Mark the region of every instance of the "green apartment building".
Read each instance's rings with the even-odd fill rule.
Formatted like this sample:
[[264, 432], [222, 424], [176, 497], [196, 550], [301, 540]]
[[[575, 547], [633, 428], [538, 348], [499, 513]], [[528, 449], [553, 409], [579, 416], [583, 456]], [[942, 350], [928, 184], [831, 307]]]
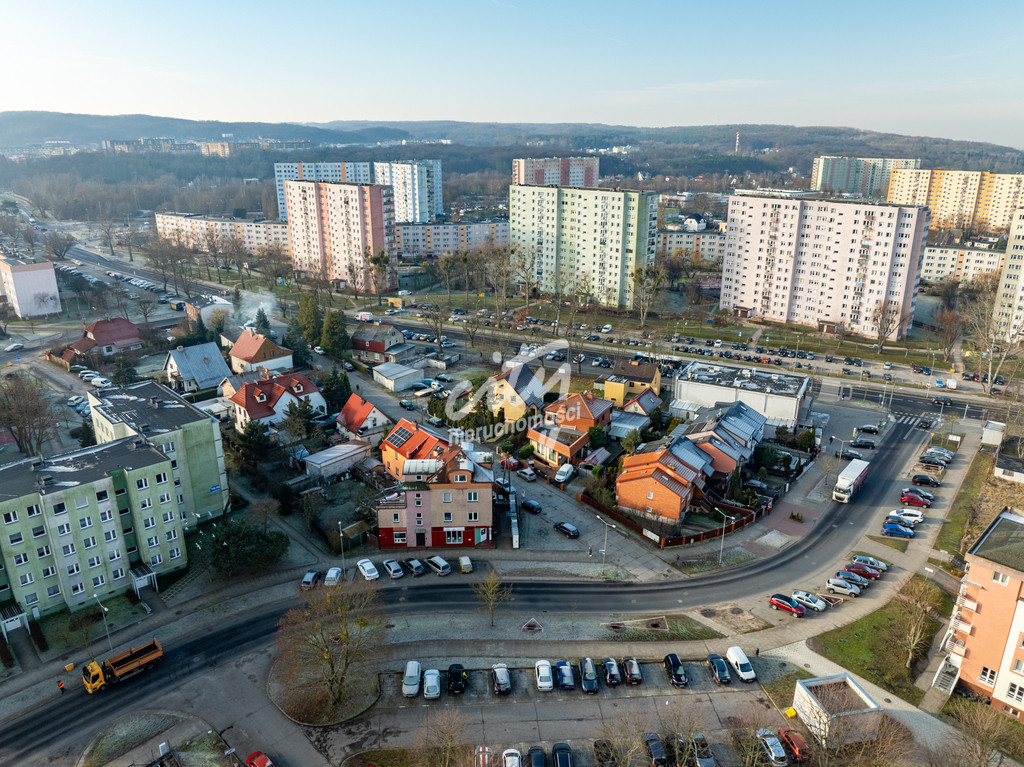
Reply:
[[143, 437], [171, 460], [176, 507], [181, 511], [184, 528], [191, 531], [199, 521], [221, 516], [228, 506], [229, 493], [221, 434], [216, 420], [161, 384], [149, 380], [123, 387], [112, 387], [88, 393], [97, 443], [105, 443], [129, 437]]
[[156, 576], [184, 567], [187, 561], [181, 508], [184, 499], [174, 491], [172, 457], [137, 437], [129, 437], [47, 459], [31, 458], [0, 466], [0, 611], [3, 633], [27, 623], [27, 619], [69, 607], [73, 611], [100, 597], [155, 583]]
[[567, 295], [582, 285], [581, 279], [589, 280], [590, 296], [596, 302], [616, 307], [633, 308], [633, 275], [637, 270], [654, 263], [657, 238], [657, 217], [658, 193], [650, 192], [547, 186], [512, 185], [510, 189], [510, 243], [522, 252], [536, 257], [536, 285], [540, 291]]

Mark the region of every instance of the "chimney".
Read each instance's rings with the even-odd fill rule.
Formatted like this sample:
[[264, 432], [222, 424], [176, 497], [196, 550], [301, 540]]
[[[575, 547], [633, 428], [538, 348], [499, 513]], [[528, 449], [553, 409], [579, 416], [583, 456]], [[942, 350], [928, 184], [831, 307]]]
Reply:
[[160, 401], [158, 397], [153, 396], [148, 399], [150, 403], [154, 409], [158, 409]]
[[177, 351], [183, 351], [184, 349], [184, 347], [179, 345], [176, 348]]

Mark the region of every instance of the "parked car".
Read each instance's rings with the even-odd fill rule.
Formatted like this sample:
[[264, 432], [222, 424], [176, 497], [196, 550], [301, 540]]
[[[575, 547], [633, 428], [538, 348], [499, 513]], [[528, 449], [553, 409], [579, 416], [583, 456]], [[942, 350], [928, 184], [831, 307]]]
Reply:
[[537, 689], [541, 691], [552, 691], [554, 684], [551, 663], [547, 660], [540, 660], [535, 663], [535, 676]]
[[924, 514], [918, 509], [901, 508], [892, 510], [888, 512], [888, 516], [900, 520], [899, 524], [905, 524], [913, 528], [924, 519]]
[[502, 751], [502, 758], [501, 767], [522, 767], [522, 762], [521, 753], [516, 749], [510, 748]]
[[881, 577], [881, 572], [874, 569], [858, 563], [851, 562], [844, 567], [844, 571], [848, 573], [855, 574], [870, 581], [877, 580]]
[[495, 694], [502, 695], [507, 695], [511, 693], [512, 687], [511, 680], [507, 664], [500, 663], [492, 665], [492, 686]]
[[642, 684], [643, 678], [640, 665], [636, 658], [631, 656], [627, 656], [622, 659], [621, 668], [625, 682], [629, 685], [637, 685]]
[[96, 376], [89, 380], [90, 385], [97, 388], [103, 388], [111, 386], [112, 382], [108, 379], [100, 376]]
[[805, 607], [791, 597], [779, 593], [772, 595], [769, 599], [769, 606], [773, 609], [777, 610], [781, 609], [790, 613], [797, 617], [803, 617], [805, 613]]
[[780, 741], [796, 762], [808, 761], [813, 758], [813, 754], [804, 736], [793, 728], [788, 726], [784, 726], [778, 730], [779, 739]]
[[719, 654], [710, 654], [706, 657], [709, 670], [715, 683], [719, 685], [731, 684], [731, 677], [725, 660]]
[[905, 488], [901, 490], [901, 494], [905, 494], [908, 493], [917, 495], [930, 501], [934, 501], [935, 495], [918, 487], [911, 487], [909, 488]]
[[420, 662], [413, 660], [409, 660], [406, 665], [403, 677], [402, 690], [403, 697], [415, 697], [419, 694], [422, 672]]
[[838, 593], [853, 597], [857, 596], [861, 593], [859, 588], [856, 584], [841, 578], [829, 578], [826, 583], [826, 588], [829, 593], [834, 594]]
[[645, 733], [643, 737], [649, 764], [653, 767], [668, 767], [669, 763], [665, 748], [660, 736], [654, 733]]
[[844, 569], [835, 573], [835, 577], [848, 581], [858, 586], [862, 591], [870, 586], [871, 582], [870, 580], [856, 573]]
[[852, 558], [854, 562], [865, 565], [881, 572], [885, 572], [888, 568], [888, 564], [871, 556], [865, 555], [857, 555]]
[[900, 500], [902, 504], [928, 508], [931, 506], [931, 501], [919, 495], [912, 493], [901, 493], [901, 497]]
[[246, 760], [246, 767], [274, 767], [273, 763], [265, 753], [260, 750], [249, 755]]
[[688, 682], [685, 667], [676, 653], [670, 653], [664, 657], [664, 666], [670, 682], [675, 687], [682, 688], [686, 687]]
[[430, 700], [439, 699], [441, 694], [441, 681], [439, 669], [427, 669], [423, 675], [423, 692], [424, 698]]
[[323, 586], [337, 586], [343, 578], [343, 573], [341, 567], [330, 567], [327, 571], [323, 581]]
[[773, 767], [788, 767], [788, 760], [784, 748], [776, 735], [769, 728], [757, 729], [756, 736], [761, 747], [762, 757], [767, 763]]
[[823, 600], [810, 592], [799, 590], [792, 592], [792, 598], [806, 609], [812, 610], [816, 612], [822, 612], [826, 610], [829, 605]]
[[876, 449], [876, 444], [873, 440], [858, 438], [860, 439], [855, 439], [850, 442], [850, 446], [854, 448], [872, 449]]
[[602, 665], [604, 669], [605, 681], [606, 685], [610, 687], [618, 686], [622, 681], [622, 677], [619, 668], [619, 664], [612, 658], [603, 658]]
[[566, 661], [560, 661], [555, 664], [555, 676], [558, 688], [568, 690], [575, 689], [575, 679], [572, 666]]
[[321, 575], [320, 571], [315, 569], [310, 569], [305, 574], [302, 579], [300, 586], [302, 590], [309, 590], [314, 588], [319, 582]]
[[524, 510], [534, 514], [539, 514], [542, 510], [542, 505], [538, 502], [529, 498], [528, 500], [523, 500], [520, 504], [520, 508], [524, 509]]
[[579, 537], [579, 530], [572, 524], [565, 522], [558, 522], [554, 524], [554, 529], [564, 535], [568, 538], [573, 539]]
[[893, 523], [883, 524], [881, 532], [884, 536], [896, 537], [913, 538], [915, 534], [913, 530], [905, 526]]
[[945, 457], [951, 462], [955, 457], [955, 453], [947, 449], [940, 446], [931, 446], [926, 450], [926, 454], [933, 454]]
[[445, 576], [451, 573], [451, 566], [444, 558], [435, 555], [426, 560], [426, 566], [438, 576]]
[[537, 476], [533, 469], [527, 467], [521, 469], [517, 471], [517, 475], [526, 481], [529, 482], [535, 481]]
[[695, 763], [697, 767], [716, 767], [716, 762], [706, 738], [703, 734], [698, 733], [692, 737], [690, 750], [691, 764]]
[[879, 427], [873, 424], [866, 424], [857, 427], [857, 431], [861, 433], [874, 434], [879, 434]]
[[912, 477], [912, 483], [915, 485], [924, 485], [933, 487], [937, 487], [941, 486], [941, 482], [937, 479], [927, 474], [917, 474]]
[[589, 657], [585, 657], [580, 660], [579, 665], [581, 685], [582, 691], [588, 694], [596, 694], [598, 691], [598, 677], [596, 667], [593, 660]]
[[464, 694], [466, 687], [466, 682], [468, 675], [461, 664], [451, 664], [448, 668], [448, 678], [447, 685], [449, 695], [455, 695]]
[[856, 450], [845, 448], [835, 452], [835, 456], [844, 460], [863, 459], [863, 454]]
[[379, 573], [370, 559], [362, 559], [357, 561], [356, 565], [359, 571], [367, 581], [377, 580], [379, 577]]
[[918, 458], [919, 463], [925, 466], [939, 467], [944, 468], [947, 464], [947, 462], [939, 458], [932, 455], [923, 455]]
[[416, 577], [424, 574], [426, 570], [423, 564], [417, 559], [412, 558], [403, 560], [403, 566], [412, 576]]
[[569, 745], [564, 743], [555, 743], [552, 748], [552, 761], [553, 767], [573, 767], [572, 753]]
[[501, 466], [510, 470], [518, 470], [522, 465], [520, 461], [514, 457], [508, 456], [501, 461]]
[[404, 572], [400, 563], [394, 559], [385, 559], [382, 564], [385, 571], [391, 579], [397, 579], [404, 576]]
[[416, 410], [416, 406], [410, 401], [406, 400], [402, 400], [398, 403], [404, 410], [412, 411]]
[[74, 407], [85, 401], [84, 397], [77, 395], [70, 397], [67, 401], [67, 405], [73, 408]]

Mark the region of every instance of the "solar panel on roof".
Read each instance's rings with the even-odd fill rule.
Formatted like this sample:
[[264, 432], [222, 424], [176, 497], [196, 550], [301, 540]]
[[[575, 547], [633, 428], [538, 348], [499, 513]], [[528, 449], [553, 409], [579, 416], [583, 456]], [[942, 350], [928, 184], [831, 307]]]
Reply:
[[402, 447], [414, 433], [403, 427], [399, 427], [388, 437], [387, 442], [397, 448]]

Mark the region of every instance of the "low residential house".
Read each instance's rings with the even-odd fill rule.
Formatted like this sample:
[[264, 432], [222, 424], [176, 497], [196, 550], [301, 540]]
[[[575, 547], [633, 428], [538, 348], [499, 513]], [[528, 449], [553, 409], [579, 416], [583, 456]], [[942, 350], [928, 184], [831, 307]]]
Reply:
[[244, 329], [229, 352], [231, 372], [240, 373], [254, 370], [265, 369], [270, 372], [291, 370], [293, 366], [292, 351], [278, 345], [263, 335]]
[[683, 521], [692, 504], [703, 497], [708, 477], [713, 471], [710, 458], [685, 437], [680, 437], [649, 446], [645, 451], [622, 458], [622, 470], [616, 479], [616, 499], [619, 506], [653, 518], [671, 521]]
[[319, 390], [306, 376], [300, 373], [289, 373], [245, 384], [229, 398], [234, 406], [234, 420], [236, 431], [242, 432], [249, 421], [258, 421], [271, 426], [285, 419], [290, 404], [300, 405], [302, 401], [308, 401], [315, 411], [322, 414], [327, 412], [326, 402]]
[[424, 459], [434, 459], [439, 457], [452, 441], [449, 435], [403, 418], [394, 427], [381, 444], [381, 460], [387, 473], [396, 479], [402, 480], [406, 462]]
[[393, 421], [374, 405], [353, 393], [346, 402], [336, 418], [337, 428], [339, 433], [349, 438], [363, 437], [381, 432], [392, 425]]
[[581, 462], [589, 444], [589, 432], [550, 424], [540, 424], [529, 429], [527, 433], [527, 441], [533, 448], [533, 457], [538, 460], [552, 467], [558, 467], [567, 463], [577, 465]]
[[303, 460], [305, 465], [305, 474], [323, 481], [332, 481], [337, 477], [351, 469], [369, 456], [372, 446], [367, 442], [359, 440], [352, 440], [306, 456]]
[[355, 330], [351, 337], [353, 357], [370, 364], [402, 362], [412, 358], [415, 351], [414, 345], [407, 343], [401, 331], [392, 325], [387, 323], [365, 325]]
[[625, 403], [622, 410], [627, 413], [643, 415], [650, 418], [654, 411], [661, 408], [663, 401], [652, 389], [648, 387], [641, 391], [637, 396]]
[[741, 467], [751, 460], [754, 449], [763, 438], [767, 418], [742, 402], [735, 402], [728, 409], [716, 411], [709, 416], [686, 426], [677, 427], [673, 435], [684, 434], [702, 450], [712, 457], [717, 474], [730, 474], [737, 466]]
[[994, 475], [998, 478], [1008, 481], [1019, 483], [1024, 483], [1024, 439], [1017, 437], [1011, 437], [1004, 440], [998, 452], [994, 469]]
[[187, 347], [180, 346], [168, 352], [163, 368], [168, 377], [170, 388], [180, 393], [192, 392], [217, 387], [224, 378], [230, 375], [230, 370], [224, 359], [219, 347], [214, 341]]
[[254, 370], [245, 373], [230, 375], [221, 380], [218, 385], [218, 389], [222, 397], [231, 397], [247, 383], [253, 383], [262, 379], [270, 377], [269, 371], [263, 370]]
[[572, 393], [562, 399], [548, 405], [544, 409], [544, 419], [546, 424], [563, 426], [585, 432], [596, 426], [606, 430], [612, 421], [612, 403], [608, 400], [596, 397], [589, 390], [581, 393]]
[[129, 321], [119, 317], [96, 321], [84, 329], [82, 338], [70, 344], [63, 357], [68, 360], [89, 355], [100, 355], [104, 357], [110, 357], [123, 352], [141, 349], [142, 343], [137, 326]]
[[631, 432], [636, 431], [642, 434], [650, 427], [651, 421], [649, 416], [639, 413], [616, 410], [613, 412], [609, 432], [609, 436], [614, 439], [621, 440]]
[[503, 414], [504, 422], [516, 421], [528, 414], [539, 412], [543, 404], [543, 397], [547, 390], [528, 365], [522, 364], [511, 368], [492, 378], [485, 385], [490, 387], [487, 393], [487, 406], [494, 415]]
[[380, 548], [493, 547], [492, 473], [477, 464], [458, 446], [442, 446], [433, 458], [407, 460], [407, 474], [402, 486], [378, 501], [377, 514]]
[[646, 389], [650, 389], [657, 394], [661, 387], [661, 371], [658, 364], [636, 360], [620, 360], [615, 363], [610, 374], [606, 379], [604, 385], [604, 397], [613, 402], [615, 406], [622, 407], [628, 402], [638, 396]]

